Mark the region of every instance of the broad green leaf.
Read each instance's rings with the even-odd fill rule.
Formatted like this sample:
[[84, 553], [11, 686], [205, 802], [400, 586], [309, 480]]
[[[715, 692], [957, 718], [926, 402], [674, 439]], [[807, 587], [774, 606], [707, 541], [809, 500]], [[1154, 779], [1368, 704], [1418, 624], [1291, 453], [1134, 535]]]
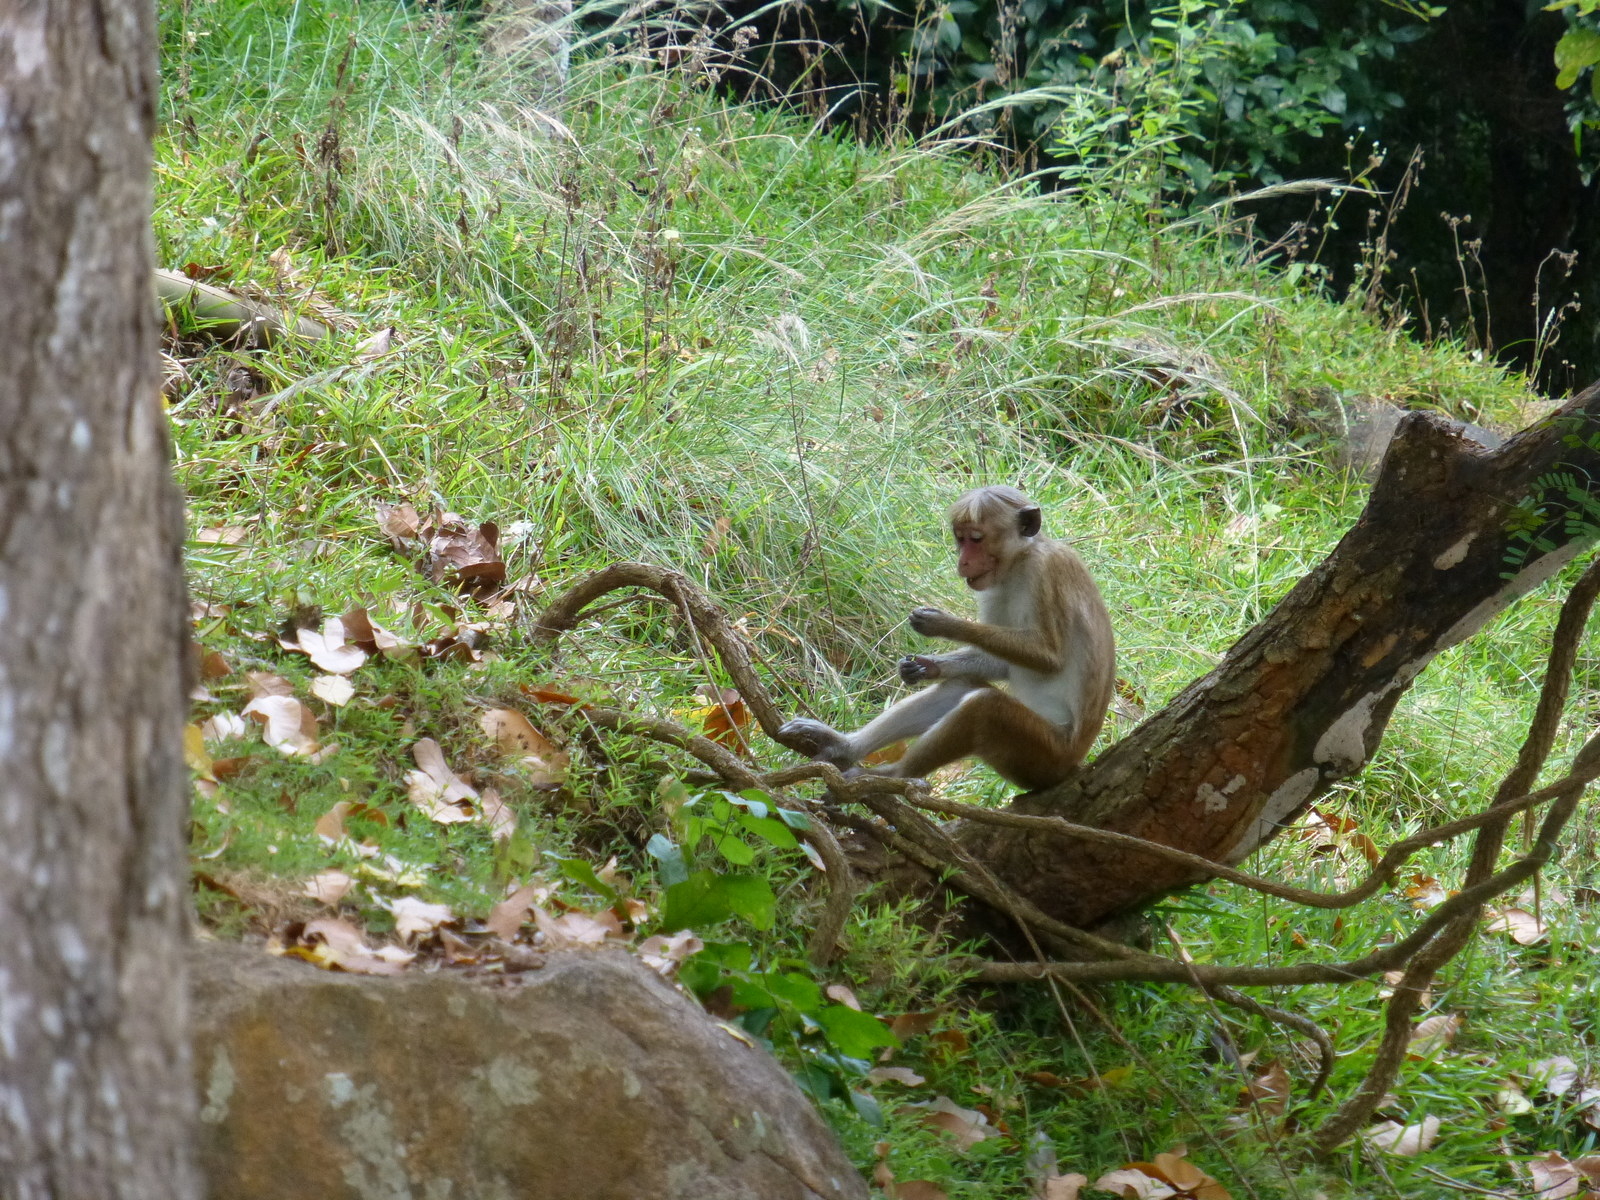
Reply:
[[721, 875], [707, 871], [691, 873], [685, 880], [666, 888], [662, 924], [664, 931], [671, 932], [686, 928], [703, 928], [718, 924], [734, 916], [742, 917], [759, 930], [770, 929], [775, 913], [776, 899], [766, 879], [752, 875]]
[[773, 999], [805, 1014], [823, 1005], [823, 997], [820, 986], [808, 976], [795, 972], [770, 972], [762, 978]]
[[616, 889], [601, 880], [590, 863], [580, 858], [561, 858], [551, 855], [557, 863], [560, 873], [569, 879], [614, 902], [618, 896]]
[[767, 817], [760, 817], [747, 813], [739, 815], [738, 823], [751, 833], [780, 849], [793, 849], [798, 844], [795, 836], [783, 822]]
[[890, 1030], [874, 1016], [836, 1003], [826, 1007], [816, 1014], [816, 1019], [830, 1042], [840, 1053], [853, 1058], [869, 1058], [873, 1050], [882, 1047], [898, 1047], [901, 1043]]
[[660, 876], [663, 883], [669, 887], [681, 883], [688, 878], [689, 873], [687, 863], [681, 849], [663, 834], [657, 833], [650, 838], [646, 845], [646, 852], [660, 864]]
[[733, 911], [746, 920], [759, 931], [770, 929], [775, 918], [776, 898], [767, 879], [756, 875], [728, 875], [722, 877]]
[[850, 1092], [850, 1098], [857, 1114], [871, 1126], [881, 1128], [884, 1124], [884, 1116], [880, 1105], [876, 1098], [869, 1093], [853, 1089]]
[[713, 835], [713, 846], [721, 856], [734, 866], [748, 866], [755, 860], [755, 850], [729, 829], [725, 828]]
[[1554, 53], [1555, 64], [1558, 68], [1557, 87], [1563, 89], [1570, 88], [1583, 70], [1600, 62], [1600, 30], [1578, 27], [1567, 29], [1557, 43]]

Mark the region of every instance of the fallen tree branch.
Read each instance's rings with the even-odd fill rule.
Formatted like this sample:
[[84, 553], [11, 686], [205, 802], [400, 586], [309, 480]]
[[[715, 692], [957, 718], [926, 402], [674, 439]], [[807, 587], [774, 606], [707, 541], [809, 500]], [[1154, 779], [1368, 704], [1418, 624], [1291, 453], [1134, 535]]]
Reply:
[[679, 570], [634, 561], [610, 565], [585, 577], [555, 600], [533, 623], [532, 636], [537, 643], [551, 643], [578, 623], [587, 607], [601, 596], [624, 587], [646, 587], [673, 602], [693, 631], [714, 647], [730, 679], [764, 732], [780, 744], [788, 743], [776, 735], [784, 721], [765, 686], [753, 668], [749, 646], [732, 626], [717, 605]]
[[[1482, 904], [1462, 912], [1409, 963], [1386, 1008], [1384, 1036], [1364, 1081], [1339, 1110], [1315, 1132], [1314, 1141], [1319, 1150], [1327, 1154], [1368, 1122], [1392, 1084], [1409, 1047], [1411, 1020], [1438, 970], [1462, 951], [1476, 931]], [[1600, 565], [1598, 561], [1588, 567], [1565, 599], [1554, 633], [1538, 704], [1515, 763], [1498, 788], [1492, 812], [1531, 786], [1549, 757], [1567, 700], [1578, 646], [1600, 588]], [[1509, 814], [1480, 827], [1466, 875], [1467, 890], [1491, 877], [1509, 820]], [[1551, 854], [1565, 819], [1553, 825], [1564, 809], [1569, 817], [1582, 793], [1581, 785], [1553, 805], [1540, 838]], [[1594, 744], [1592, 740], [1579, 753], [1580, 761]]]
[[264, 304], [248, 300], [229, 291], [189, 278], [181, 272], [156, 269], [154, 279], [158, 297], [169, 310], [189, 312], [218, 336], [266, 346], [283, 337], [293, 335], [309, 340], [323, 340], [331, 335], [326, 325], [306, 317], [297, 317]]

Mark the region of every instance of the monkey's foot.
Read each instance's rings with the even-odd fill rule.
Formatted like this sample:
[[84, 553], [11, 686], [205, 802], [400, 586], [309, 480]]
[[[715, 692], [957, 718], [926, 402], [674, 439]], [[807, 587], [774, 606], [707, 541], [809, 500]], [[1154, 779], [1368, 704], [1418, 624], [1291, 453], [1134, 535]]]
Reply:
[[796, 718], [785, 723], [778, 731], [778, 739], [798, 752], [814, 760], [829, 762], [843, 769], [851, 767], [855, 761], [848, 739], [825, 723], [809, 718]]

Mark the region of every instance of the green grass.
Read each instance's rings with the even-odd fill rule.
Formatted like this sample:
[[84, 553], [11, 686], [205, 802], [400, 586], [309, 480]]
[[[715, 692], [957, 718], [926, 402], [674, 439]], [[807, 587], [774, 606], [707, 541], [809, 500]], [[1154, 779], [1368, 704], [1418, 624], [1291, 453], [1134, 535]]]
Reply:
[[[893, 659], [914, 647], [902, 617], [914, 603], [960, 603], [939, 518], [950, 497], [975, 482], [1019, 482], [1045, 504], [1049, 529], [1076, 541], [1108, 597], [1120, 643], [1119, 671], [1151, 710], [1203, 671], [1331, 547], [1359, 511], [1365, 491], [1288, 430], [1295, 396], [1320, 387], [1506, 419], [1525, 398], [1523, 383], [1286, 283], [1224, 222], [1165, 230], [1104, 185], [1049, 196], [987, 172], [961, 150], [895, 135], [859, 144], [781, 109], [734, 104], [695, 69], [651, 70], [629, 32], [582, 46], [559, 130], [518, 107], [515, 75], [478, 61], [472, 29], [400, 6], [219, 0], [166, 6], [156, 234], [162, 265], [218, 269], [221, 281], [336, 324], [336, 340], [243, 354], [189, 336], [169, 412], [193, 529], [246, 524], [240, 545], [190, 544], [194, 595], [226, 610], [196, 628], [231, 667], [196, 716], [241, 708], [250, 669], [284, 674], [304, 699], [314, 671], [274, 640], [290, 609], [368, 607], [391, 627], [410, 633], [415, 605], [456, 606], [491, 627], [487, 662], [365, 665], [343, 710], [310, 701], [335, 752], [316, 766], [249, 742], [212, 748], [246, 761], [194, 810], [196, 868], [234, 893], [201, 888], [202, 915], [224, 931], [263, 930], [306, 910], [293, 891], [314, 870], [375, 861], [316, 837], [314, 823], [340, 799], [368, 805], [348, 831], [420, 873], [419, 895], [481, 918], [509, 883], [542, 878], [581, 907], [605, 902], [565, 861], [619, 862], [626, 892], [655, 903], [661, 884], [644, 843], [667, 827], [656, 792], [668, 755], [636, 740], [586, 734], [560, 713], [529, 709], [538, 725], [569, 738], [576, 765], [560, 792], [539, 788], [493, 752], [476, 716], [531, 681], [579, 679], [620, 707], [683, 715], [708, 677], [702, 658], [655, 606], [615, 608], [564, 638], [555, 661], [528, 640], [527, 620], [569, 580], [621, 558], [683, 568], [744, 623], [785, 708], [856, 722], [894, 695]], [[1553, 870], [1552, 943], [1525, 949], [1489, 936], [1446, 972], [1433, 1006], [1468, 1018], [1450, 1050], [1405, 1069], [1393, 1115], [1446, 1121], [1439, 1147], [1422, 1159], [1347, 1157], [1320, 1169], [1240, 1127], [1240, 1078], [1216, 1036], [1309, 1078], [1282, 1034], [1221, 1015], [1182, 988], [1104, 987], [1087, 997], [959, 987], [943, 945], [905, 911], [862, 905], [843, 960], [816, 978], [849, 984], [871, 1012], [938, 1011], [971, 1049], [915, 1038], [896, 1059], [928, 1077], [904, 1096], [988, 1104], [1012, 1133], [959, 1155], [881, 1084], [882, 1127], [839, 1098], [824, 1106], [863, 1169], [884, 1140], [897, 1177], [937, 1179], [955, 1197], [1026, 1195], [1024, 1159], [1042, 1135], [1064, 1169], [1096, 1174], [1182, 1143], [1237, 1196], [1452, 1195], [1432, 1170], [1487, 1188], [1512, 1185], [1507, 1156], [1584, 1151], [1596, 1136], [1553, 1100], [1496, 1125], [1493, 1093], [1541, 1056], [1594, 1057], [1589, 852]], [[1436, 663], [1399, 707], [1379, 760], [1332, 801], [1380, 843], [1478, 804], [1510, 762], [1531, 708], [1559, 594], [1545, 590]], [[1195, 958], [1276, 963], [1359, 952], [1409, 926], [1408, 900], [1397, 892], [1347, 915], [1305, 914], [1217, 884], [1159, 910]], [[512, 618], [493, 617], [422, 575], [378, 534], [372, 504], [404, 499], [521, 531], [505, 545], [511, 577], [531, 580]], [[519, 813], [519, 841], [498, 852], [481, 828], [432, 826], [409, 808], [403, 779], [417, 737], [437, 738], [453, 768], [499, 788]], [[802, 860], [774, 849], [758, 860], [778, 895], [776, 926], [701, 931], [755, 948], [762, 965], [802, 972], [805, 925], [816, 904]], [[1342, 1051], [1333, 1098], [1355, 1086], [1380, 1023], [1375, 984], [1268, 996], [1327, 1025]], [[1325, 880], [1335, 867], [1283, 840], [1260, 853], [1251, 869], [1300, 881]], [[790, 1066], [816, 1065], [816, 1040], [779, 1020], [769, 1035]], [[245, 358], [274, 400], [224, 404], [228, 371]], [[370, 878], [355, 911], [380, 933], [399, 885]], [[1574, 710], [1581, 726], [1599, 706], [1594, 653], [1583, 656]], [[993, 803], [1005, 789], [979, 769], [946, 785], [956, 797]], [[358, 341], [392, 324], [399, 347], [373, 362], [354, 361]], [[1030, 1072], [1088, 1081], [1126, 1067], [1109, 1087], [1044, 1087]], [[1461, 855], [1445, 847], [1415, 867], [1446, 877]], [[418, 636], [445, 624], [436, 606]]]

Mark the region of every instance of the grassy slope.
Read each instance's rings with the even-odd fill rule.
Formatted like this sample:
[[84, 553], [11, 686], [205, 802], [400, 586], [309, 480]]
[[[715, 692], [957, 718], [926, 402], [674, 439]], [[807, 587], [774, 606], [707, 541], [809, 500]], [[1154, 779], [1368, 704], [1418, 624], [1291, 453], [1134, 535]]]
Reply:
[[[245, 635], [277, 628], [289, 603], [341, 610], [362, 601], [396, 624], [415, 602], [454, 603], [377, 536], [371, 503], [402, 498], [519, 528], [507, 560], [548, 588], [620, 557], [683, 567], [747, 622], [791, 707], [856, 720], [893, 694], [887, 664], [912, 645], [900, 622], [909, 605], [957, 598], [937, 517], [950, 495], [976, 481], [1018, 481], [1046, 503], [1050, 527], [1078, 541], [1115, 613], [1124, 677], [1153, 706], [1201, 672], [1330, 546], [1361, 506], [1360, 483], [1313, 463], [1282, 431], [1288, 396], [1315, 386], [1507, 416], [1521, 387], [1444, 346], [1421, 348], [1359, 313], [1290, 289], [1212, 225], [1166, 230], [1126, 205], [1114, 170], [1077, 195], [1042, 198], [981, 171], [966, 154], [900, 140], [869, 147], [823, 132], [797, 115], [730, 104], [694, 65], [649, 73], [623, 38], [586, 48], [559, 132], [517, 101], [519, 82], [477, 64], [471, 34], [397, 5], [190, 3], [167, 10], [156, 229], [162, 264], [226, 268], [231, 282], [334, 315], [340, 339], [249, 356], [279, 400], [238, 415], [219, 403], [228, 356], [191, 345], [171, 413], [195, 530], [247, 524], [242, 544], [191, 546], [195, 593], [231, 610], [199, 631], [237, 669], [275, 669], [306, 689], [305, 662]], [[311, 824], [339, 798], [362, 798], [391, 821], [356, 825], [393, 855], [430, 868], [422, 894], [478, 916], [533, 864], [494, 855], [482, 833], [400, 822], [411, 740], [433, 735], [458, 769], [497, 770], [474, 723], [481, 704], [534, 677], [597, 680], [622, 704], [682, 712], [706, 675], [693, 649], [647, 609], [625, 609], [582, 627], [555, 668], [526, 650], [516, 618], [495, 629], [497, 659], [481, 666], [364, 666], [352, 706], [319, 710], [341, 751], [317, 767], [250, 747], [248, 768], [196, 808], [196, 849], [208, 874], [256, 881], [249, 908], [208, 900], [208, 917], [229, 930], [296, 911], [262, 876], [295, 879], [350, 856], [316, 839]], [[1311, 1181], [1250, 1138], [1223, 1140], [1238, 1086], [1208, 1045], [1215, 1017], [1189, 995], [1128, 987], [1097, 997], [1142, 1056], [1126, 1086], [1079, 1095], [1021, 1083], [1028, 1070], [1077, 1078], [1134, 1061], [1071, 1004], [1072, 1038], [1046, 997], [972, 997], [896, 952], [908, 935], [896, 914], [861, 914], [837, 971], [880, 1013], [944, 1004], [976, 1049], [947, 1061], [914, 1046], [902, 1057], [962, 1104], [981, 1086], [1023, 1143], [1042, 1130], [1065, 1168], [1094, 1173], [1183, 1141], [1239, 1195], [1310, 1195]], [[1440, 1006], [1469, 1018], [1453, 1052], [1409, 1075], [1395, 1115], [1447, 1121], [1431, 1166], [1480, 1183], [1506, 1183], [1503, 1153], [1582, 1148], [1585, 1132], [1552, 1103], [1492, 1134], [1484, 1112], [1500, 1082], [1531, 1058], [1584, 1054], [1581, 958], [1486, 943], [1455, 968]], [[1514, 752], [1556, 598], [1541, 594], [1432, 669], [1396, 716], [1383, 757], [1341, 801], [1379, 841], [1481, 795]], [[601, 862], [614, 853], [652, 896], [642, 840], [661, 825], [650, 794], [659, 770], [620, 745], [610, 772], [579, 769], [558, 803], [501, 773], [528, 844]], [[1399, 895], [1359, 919], [1302, 918], [1219, 888], [1168, 913], [1189, 951], [1284, 962], [1337, 941], [1341, 955], [1392, 934], [1407, 918]], [[965, 1196], [1019, 1194], [1024, 1152], [1008, 1141], [963, 1157], [891, 1110], [893, 1169]], [[1279, 996], [1312, 1013], [1352, 1052], [1375, 1030], [1372, 988]], [[1164, 392], [1142, 368], [1152, 355], [1213, 379], [1159, 432]], [[803, 869], [776, 857], [786, 922], [804, 920]], [[829, 1109], [863, 1162], [880, 1132], [837, 1103]], [[355, 342], [393, 324], [400, 349], [372, 363], [354, 362]], [[1416, 1162], [1385, 1163], [1399, 1195], [1435, 1195]], [[798, 935], [785, 923], [756, 943], [776, 962], [796, 952]], [[973, 770], [948, 785], [967, 798], [1000, 799], [996, 782]], [[1272, 847], [1257, 868], [1305, 875], [1292, 847]], [[212, 711], [241, 705], [239, 674], [214, 682]], [[1264, 1058], [1287, 1052], [1274, 1032], [1237, 1031]], [[1353, 1155], [1354, 1195], [1381, 1186]], [[1355, 1053], [1336, 1082], [1348, 1088], [1363, 1064]], [[386, 915], [369, 897], [361, 916], [380, 928]], [[1590, 659], [1579, 704], [1594, 708]]]

